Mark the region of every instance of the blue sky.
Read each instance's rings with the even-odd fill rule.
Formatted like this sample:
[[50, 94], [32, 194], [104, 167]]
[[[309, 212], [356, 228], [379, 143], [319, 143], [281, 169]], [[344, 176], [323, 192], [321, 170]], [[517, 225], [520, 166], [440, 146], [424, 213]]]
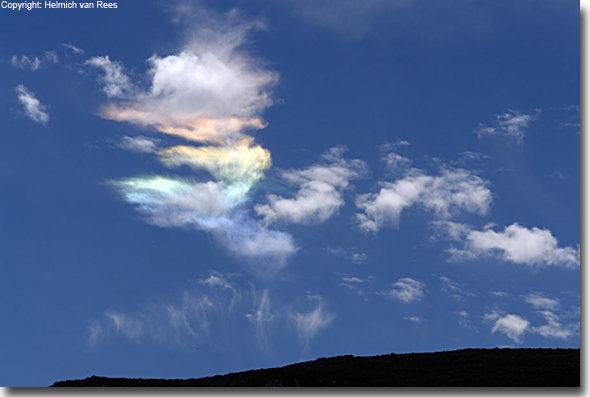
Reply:
[[364, 355], [447, 350], [469, 347], [580, 347], [580, 146], [579, 11], [577, 2], [367, 1], [287, 1], [279, 3], [261, 1], [175, 2], [120, 1], [116, 9], [0, 9], [0, 23], [6, 36], [0, 55], [0, 101], [1, 227], [0, 345], [2, 386], [43, 386], [62, 379], [102, 376], [177, 378], [200, 377], [345, 354]]

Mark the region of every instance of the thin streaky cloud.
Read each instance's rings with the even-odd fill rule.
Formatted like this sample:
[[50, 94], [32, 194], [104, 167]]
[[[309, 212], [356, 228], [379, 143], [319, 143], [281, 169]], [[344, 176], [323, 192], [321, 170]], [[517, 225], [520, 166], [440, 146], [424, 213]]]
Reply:
[[28, 69], [32, 71], [36, 71], [44, 67], [49, 64], [55, 64], [59, 63], [59, 59], [55, 51], [46, 51], [41, 58], [35, 56], [31, 56], [21, 55], [22, 56], [13, 55], [11, 62], [11, 66], [22, 69]]

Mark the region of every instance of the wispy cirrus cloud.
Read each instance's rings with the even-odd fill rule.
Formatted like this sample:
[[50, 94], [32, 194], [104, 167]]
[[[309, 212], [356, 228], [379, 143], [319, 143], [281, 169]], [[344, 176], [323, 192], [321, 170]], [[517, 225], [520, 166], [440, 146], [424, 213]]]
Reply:
[[467, 298], [472, 298], [476, 296], [474, 293], [467, 291], [463, 290], [458, 283], [445, 276], [438, 276], [438, 277], [442, 284], [441, 290], [442, 292], [450, 294], [454, 299], [459, 301], [463, 300]]
[[325, 307], [324, 299], [318, 295], [308, 295], [308, 300], [311, 301], [316, 302], [316, 307], [310, 311], [305, 313], [294, 311], [289, 314], [289, 318], [295, 326], [298, 335], [304, 346], [304, 351], [306, 350], [311, 339], [321, 331], [328, 327], [333, 322], [336, 317], [336, 313], [328, 311]]
[[19, 103], [23, 106], [23, 111], [25, 116], [36, 123], [43, 125], [47, 124], [49, 120], [49, 114], [47, 111], [47, 107], [38, 100], [33, 92], [29, 91], [24, 85], [18, 85], [15, 89]]
[[112, 338], [121, 337], [133, 342], [139, 343], [145, 339], [159, 341], [169, 345], [182, 348], [202, 341], [208, 338], [210, 326], [210, 316], [217, 304], [206, 295], [196, 295], [185, 291], [179, 302], [169, 302], [151, 307], [144, 311], [133, 314], [112, 310], [107, 311], [102, 319], [91, 322], [88, 328], [89, 333], [88, 346], [94, 348]]
[[82, 55], [86, 52], [84, 50], [70, 43], [62, 43], [61, 46], [73, 52], [75, 54]]
[[55, 64], [59, 63], [59, 59], [55, 51], [46, 51], [42, 57], [21, 55], [22, 56], [13, 55], [11, 62], [11, 66], [22, 69], [29, 69], [35, 71], [40, 69], [49, 64]]

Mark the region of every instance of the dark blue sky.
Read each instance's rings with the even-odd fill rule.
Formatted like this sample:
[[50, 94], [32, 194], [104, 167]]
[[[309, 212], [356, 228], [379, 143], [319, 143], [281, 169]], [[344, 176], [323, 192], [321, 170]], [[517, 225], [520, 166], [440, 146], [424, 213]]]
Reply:
[[367, 355], [480, 347], [579, 347], [580, 251], [580, 23], [578, 3], [567, 1], [513, 2], [431, 1], [287, 1], [279, 3], [261, 1], [177, 2], [119, 1], [117, 9], [46, 9], [14, 11], [0, 8], [0, 24], [5, 37], [0, 53], [1, 189], [0, 345], [2, 386], [44, 386], [58, 380], [92, 376], [181, 378], [206, 376], [344, 354]]

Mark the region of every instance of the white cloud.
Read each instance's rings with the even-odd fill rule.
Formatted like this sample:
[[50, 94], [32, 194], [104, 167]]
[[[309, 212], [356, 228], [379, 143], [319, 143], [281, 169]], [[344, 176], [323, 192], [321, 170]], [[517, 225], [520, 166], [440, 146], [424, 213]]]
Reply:
[[429, 224], [433, 227], [435, 234], [431, 238], [432, 242], [441, 239], [448, 239], [456, 241], [462, 241], [468, 233], [472, 230], [471, 226], [462, 223], [458, 223], [446, 220], [436, 220], [438, 221], [433, 221]]
[[358, 265], [362, 264], [368, 260], [368, 256], [364, 253], [355, 253], [351, 255], [351, 260], [354, 264]]
[[536, 309], [555, 310], [559, 308], [560, 304], [559, 299], [554, 299], [548, 298], [540, 294], [536, 293], [531, 293], [523, 297], [523, 300], [527, 303], [531, 305]]
[[210, 329], [209, 315], [216, 305], [207, 295], [197, 296], [185, 291], [179, 303], [168, 303], [151, 308], [143, 312], [131, 315], [115, 311], [109, 311], [105, 313], [105, 320], [90, 322], [88, 343], [89, 347], [95, 347], [100, 342], [119, 335], [130, 341], [138, 343], [146, 338], [167, 343], [181, 348], [209, 337]]
[[350, 261], [356, 265], [361, 265], [369, 260], [369, 256], [365, 253], [358, 253], [358, 252], [350, 254], [342, 247], [333, 247], [327, 246], [326, 249], [328, 252], [332, 254]]
[[402, 278], [392, 285], [392, 289], [386, 292], [379, 292], [378, 294], [382, 296], [392, 298], [401, 301], [402, 303], [406, 303], [417, 302], [421, 300], [424, 294], [426, 288], [425, 284], [417, 280], [410, 278]]
[[341, 192], [348, 187], [351, 180], [363, 176], [367, 171], [367, 165], [362, 160], [345, 160], [342, 156], [345, 150], [343, 147], [334, 147], [322, 155], [323, 162], [301, 170], [283, 172], [283, 178], [293, 185], [298, 185], [299, 189], [294, 198], [285, 198], [272, 194], [267, 196], [269, 204], [256, 205], [255, 211], [263, 217], [266, 224], [277, 222], [303, 224], [314, 224], [323, 223], [335, 214], [344, 204]]
[[533, 268], [552, 266], [559, 266], [571, 269], [578, 268], [580, 263], [580, 257], [579, 248], [567, 247], [559, 247], [557, 240], [549, 230], [536, 228], [529, 229], [516, 223], [505, 228], [501, 233], [490, 229], [482, 231], [470, 231], [466, 237], [464, 249], [451, 248], [447, 251], [451, 254], [451, 259], [460, 260], [470, 260], [489, 255], [494, 255], [505, 261]]
[[490, 295], [491, 294], [497, 297], [507, 297], [509, 294], [505, 292], [501, 291], [490, 291]]
[[35, 57], [29, 57], [22, 54], [20, 58], [16, 55], [12, 56], [11, 62], [12, 66], [22, 69], [29, 69], [35, 71], [43, 67], [48, 64], [56, 64], [60, 61], [55, 51], [46, 51], [41, 58]]
[[454, 313], [459, 317], [458, 323], [463, 327], [470, 330], [475, 331], [477, 332], [478, 330], [473, 324], [469, 318], [469, 315], [466, 311], [462, 310]]
[[223, 143], [235, 142], [244, 138], [243, 131], [247, 129], [260, 129], [267, 126], [258, 115], [272, 104], [270, 92], [278, 79], [278, 73], [262, 68], [262, 63], [252, 58], [243, 50], [250, 32], [263, 26], [259, 21], [243, 21], [235, 10], [221, 16], [202, 8], [197, 10], [188, 5], [177, 6], [177, 19], [188, 21], [187, 31], [191, 37], [178, 53], [165, 56], [154, 55], [147, 60], [150, 69], [146, 73], [151, 84], [147, 90], [133, 90], [120, 65], [109, 62], [108, 57], [94, 58], [96, 66], [103, 67], [107, 73], [105, 92], [111, 97], [127, 96], [125, 103], [112, 103], [102, 109], [102, 117], [112, 120], [131, 123], [140, 126], [150, 126], [163, 133], [181, 136], [192, 141]]
[[564, 340], [575, 334], [579, 329], [579, 323], [575, 324], [562, 324], [559, 318], [556, 314], [551, 311], [547, 310], [537, 312], [545, 318], [547, 324], [537, 327], [532, 327], [531, 331], [540, 335], [547, 338], [553, 338], [560, 339]]
[[487, 319], [497, 318], [491, 330], [492, 333], [500, 332], [504, 334], [515, 342], [518, 343], [522, 343], [522, 339], [525, 332], [529, 330], [530, 324], [527, 320], [517, 315], [510, 314], [500, 317], [498, 313], [493, 313], [488, 315]]
[[157, 139], [141, 136], [129, 137], [131, 136], [123, 136], [116, 144], [117, 147], [126, 150], [138, 153], [152, 153], [156, 151], [158, 147], [159, 140]]
[[402, 211], [414, 205], [418, 204], [434, 213], [437, 217], [446, 219], [461, 211], [465, 211], [484, 215], [488, 213], [492, 200], [492, 194], [487, 187], [489, 183], [467, 170], [461, 169], [443, 169], [439, 176], [434, 177], [415, 172], [393, 182], [380, 182], [381, 190], [377, 193], [364, 194], [357, 196], [356, 206], [364, 212], [357, 214], [356, 218], [360, 229], [366, 232], [377, 232], [384, 227], [398, 227]]
[[493, 127], [488, 127], [480, 124], [474, 131], [480, 139], [486, 136], [497, 136], [505, 138], [515, 142], [518, 144], [523, 144], [525, 136], [530, 124], [538, 118], [541, 112], [541, 109], [536, 109], [532, 114], [521, 114], [520, 112], [513, 110], [508, 110], [505, 114], [496, 115], [496, 120]]
[[382, 159], [386, 164], [389, 171], [395, 174], [398, 174], [403, 172], [410, 168], [412, 162], [413, 161], [394, 152], [390, 152], [385, 155]]
[[289, 317], [294, 324], [299, 337], [303, 342], [305, 348], [309, 345], [309, 341], [318, 333], [330, 325], [336, 316], [335, 313], [327, 311], [324, 306], [324, 302], [321, 296], [315, 295], [309, 295], [308, 299], [317, 302], [316, 308], [306, 313], [293, 312]]
[[111, 320], [115, 328], [115, 332], [123, 334], [127, 339], [133, 340], [137, 340], [143, 335], [144, 329], [143, 322], [138, 319], [132, 318], [120, 313], [111, 312], [107, 312], [105, 316]]
[[222, 278], [221, 274], [216, 272], [212, 272], [208, 278], [202, 279], [197, 280], [199, 284], [204, 285], [215, 288], [219, 288], [227, 290], [235, 290], [232, 284], [227, 281], [223, 278]]
[[412, 316], [410, 317], [404, 317], [404, 319], [410, 321], [410, 322], [419, 323], [423, 322], [424, 320], [417, 316]]
[[78, 54], [84, 54], [85, 52], [84, 50], [71, 44], [72, 43], [62, 43], [61, 45], [66, 48], [72, 51], [73, 53]]
[[49, 115], [47, 112], [47, 107], [40, 102], [36, 97], [34, 93], [30, 91], [23, 85], [18, 85], [15, 90], [17, 94], [18, 101], [22, 104], [25, 115], [30, 119], [35, 122], [39, 124], [45, 125], [49, 120]]
[[458, 300], [462, 300], [466, 298], [476, 297], [475, 293], [465, 291], [455, 282], [449, 278], [444, 276], [438, 276], [439, 280], [443, 283], [441, 290], [442, 292], [449, 293], [454, 299]]
[[251, 323], [255, 326], [255, 330], [258, 343], [260, 347], [267, 351], [270, 349], [269, 342], [270, 325], [277, 316], [271, 312], [271, 301], [269, 292], [266, 288], [259, 299], [257, 296], [256, 291], [253, 290], [254, 302], [256, 309], [253, 313], [247, 313], [246, 316]]
[[125, 73], [124, 69], [121, 63], [111, 61], [108, 55], [100, 57], [101, 56], [94, 57], [86, 61], [85, 64], [104, 70], [104, 76], [99, 80], [104, 86], [103, 91], [107, 96], [109, 98], [125, 98], [135, 90], [129, 78]]
[[489, 160], [492, 158], [485, 154], [477, 152], [470, 151], [460, 152], [459, 159], [451, 162], [452, 165], [457, 166], [464, 167], [471, 163], [480, 163], [485, 160]]

